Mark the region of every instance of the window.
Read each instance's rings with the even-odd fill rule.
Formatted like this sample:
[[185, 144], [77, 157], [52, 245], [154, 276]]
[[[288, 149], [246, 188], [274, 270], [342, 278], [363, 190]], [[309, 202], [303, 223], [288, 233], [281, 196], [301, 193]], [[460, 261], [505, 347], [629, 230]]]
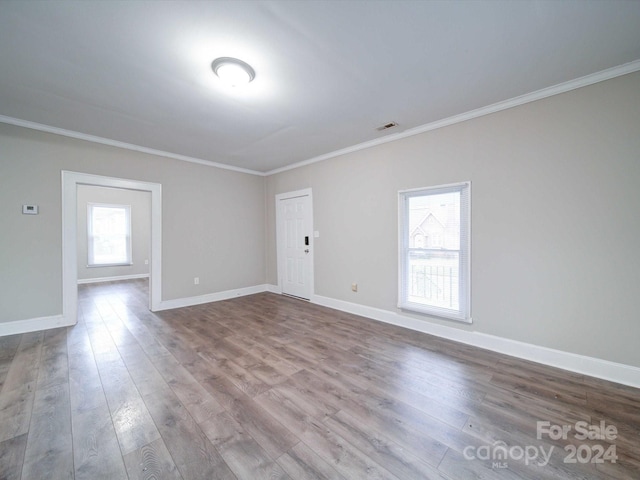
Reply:
[[88, 266], [95, 266], [131, 265], [131, 234], [130, 205], [114, 205], [94, 204], [88, 203]]
[[399, 308], [471, 323], [470, 308], [470, 182], [399, 192]]

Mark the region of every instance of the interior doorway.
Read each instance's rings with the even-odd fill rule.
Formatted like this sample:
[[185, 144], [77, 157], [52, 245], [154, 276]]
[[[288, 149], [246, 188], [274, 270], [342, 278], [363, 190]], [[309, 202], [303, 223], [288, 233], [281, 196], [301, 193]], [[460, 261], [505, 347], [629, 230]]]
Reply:
[[75, 324], [77, 320], [77, 284], [78, 278], [77, 249], [77, 190], [79, 185], [89, 185], [151, 192], [151, 219], [149, 271], [149, 308], [153, 311], [158, 310], [161, 300], [162, 263], [161, 258], [161, 243], [162, 233], [161, 220], [162, 216], [161, 207], [161, 184], [74, 172], [62, 171], [62, 225], [63, 237], [62, 241], [63, 299], [63, 317], [71, 324]]
[[148, 279], [149, 273], [151, 217], [151, 197], [150, 192], [145, 191], [87, 185], [77, 185], [77, 213], [78, 285], [121, 280]]

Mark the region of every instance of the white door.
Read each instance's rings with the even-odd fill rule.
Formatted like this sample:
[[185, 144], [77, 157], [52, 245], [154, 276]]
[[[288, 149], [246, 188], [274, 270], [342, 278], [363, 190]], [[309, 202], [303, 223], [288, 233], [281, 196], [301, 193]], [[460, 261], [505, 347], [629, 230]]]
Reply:
[[276, 196], [277, 215], [278, 269], [279, 281], [282, 293], [310, 300], [313, 290], [313, 277], [312, 206], [310, 189]]

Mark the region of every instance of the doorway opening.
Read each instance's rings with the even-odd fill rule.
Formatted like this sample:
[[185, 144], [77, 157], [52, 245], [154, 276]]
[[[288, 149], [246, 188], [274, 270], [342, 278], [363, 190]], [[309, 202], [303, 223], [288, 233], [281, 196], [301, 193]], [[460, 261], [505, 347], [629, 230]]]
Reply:
[[161, 240], [162, 236], [161, 223], [162, 214], [161, 209], [161, 184], [74, 172], [62, 171], [62, 225], [63, 237], [62, 241], [63, 301], [63, 318], [71, 324], [75, 324], [77, 320], [77, 304], [78, 294], [77, 290], [78, 276], [78, 224], [77, 217], [78, 187], [84, 185], [150, 192], [151, 196], [151, 218], [149, 268], [149, 310], [154, 311], [158, 310], [161, 300], [161, 265]]

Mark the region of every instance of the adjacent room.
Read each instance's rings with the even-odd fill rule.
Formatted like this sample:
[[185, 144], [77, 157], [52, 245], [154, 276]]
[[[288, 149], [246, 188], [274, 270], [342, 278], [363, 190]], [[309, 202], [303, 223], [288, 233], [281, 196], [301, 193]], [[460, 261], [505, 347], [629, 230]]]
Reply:
[[535, 479], [637, 479], [640, 471], [640, 249], [640, 1], [545, 1], [328, 1], [97, 1], [54, 0], [46, 2], [0, 1], [0, 477], [4, 479]]

